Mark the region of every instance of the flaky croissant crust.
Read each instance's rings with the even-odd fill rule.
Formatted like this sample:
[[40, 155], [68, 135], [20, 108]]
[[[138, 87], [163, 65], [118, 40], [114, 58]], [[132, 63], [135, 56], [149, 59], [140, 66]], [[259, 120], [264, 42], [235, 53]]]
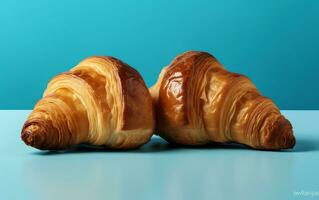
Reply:
[[271, 100], [261, 95], [255, 86], [246, 76], [229, 72], [211, 55], [205, 52], [200, 52], [190, 51], [176, 57], [171, 64], [163, 69], [156, 84], [150, 90], [154, 100], [157, 113], [157, 121], [156, 132], [161, 136], [170, 142], [187, 145], [199, 145], [211, 142], [236, 142], [248, 145], [254, 148], [263, 149], [280, 149], [293, 147], [295, 143], [295, 139], [292, 132], [292, 127], [289, 121], [282, 116], [279, 110]]
[[40, 149], [64, 149], [75, 144], [85, 143], [93, 145], [101, 145], [110, 148], [135, 148], [147, 142], [151, 137], [155, 123], [154, 118], [152, 100], [147, 88], [142, 78], [137, 71], [128, 65], [113, 57], [95, 56], [86, 59], [70, 70], [55, 77], [50, 81], [43, 95], [43, 98], [36, 104], [34, 109], [23, 126], [22, 134], [22, 138], [27, 144]]

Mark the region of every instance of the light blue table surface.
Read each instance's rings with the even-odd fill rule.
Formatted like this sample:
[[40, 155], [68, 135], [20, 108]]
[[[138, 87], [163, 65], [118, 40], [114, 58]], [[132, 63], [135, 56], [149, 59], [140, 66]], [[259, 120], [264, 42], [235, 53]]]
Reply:
[[82, 148], [78, 148], [62, 153], [42, 152], [24, 145], [20, 138], [20, 129], [30, 111], [0, 111], [0, 135], [0, 199], [141, 199], [170, 199], [174, 200], [181, 199], [268, 199], [319, 199], [319, 111], [283, 111], [287, 118], [292, 122], [297, 140], [297, 144], [293, 150], [277, 152], [271, 151], [260, 151], [249, 149], [234, 145], [226, 146], [208, 146], [201, 148], [176, 148], [169, 145], [163, 140], [158, 137], [153, 137], [151, 142], [137, 150], [129, 151], [94, 151]]

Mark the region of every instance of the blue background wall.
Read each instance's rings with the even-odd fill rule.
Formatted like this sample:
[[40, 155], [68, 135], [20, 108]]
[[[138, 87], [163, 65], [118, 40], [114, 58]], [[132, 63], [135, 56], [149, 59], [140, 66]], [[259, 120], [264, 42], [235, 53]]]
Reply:
[[161, 68], [166, 65], [178, 54], [190, 49], [208, 51], [214, 55], [230, 70], [248, 75], [262, 92], [273, 99], [281, 109], [319, 109], [319, 85], [317, 80], [319, 69], [319, 1], [313, 0], [302, 1], [286, 0], [248, 1], [243, 0], [197, 1], [182, 0], [178, 1], [166, 0], [153, 1], [149, 0], [123, 1], [119, 0], [107, 1], [81, 1], [77, 0], [57, 1], [37, 0], [27, 1], [1, 0], [0, 5], [0, 67], [1, 71], [0, 86], [0, 109], [31, 109], [40, 97], [49, 79], [58, 73], [65, 71], [87, 56], [96, 55], [110, 55], [120, 58], [140, 71], [149, 87], [154, 83]]

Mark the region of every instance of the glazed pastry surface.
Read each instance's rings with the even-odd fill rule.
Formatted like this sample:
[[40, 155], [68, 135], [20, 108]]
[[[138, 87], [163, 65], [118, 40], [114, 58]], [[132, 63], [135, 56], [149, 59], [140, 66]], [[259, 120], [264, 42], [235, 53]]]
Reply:
[[218, 142], [222, 143], [233, 142], [244, 144], [257, 149], [282, 149], [291, 148], [295, 145], [295, 140], [290, 122], [282, 115], [277, 107], [270, 98], [263, 97], [250, 79], [243, 75], [234, 73], [227, 71], [211, 54], [204, 52], [189, 51], [176, 57], [169, 66], [165, 67], [161, 72], [157, 82], [150, 90], [155, 105], [157, 118], [156, 133], [171, 143], [175, 143], [185, 145], [202, 145], [211, 142]]
[[108, 148], [123, 149], [135, 148], [149, 141], [153, 131], [155, 122], [153, 110], [152, 99], [148, 90], [141, 76], [135, 69], [115, 58], [103, 56], [94, 56], [84, 60], [68, 72], [56, 76], [49, 83], [43, 95], [43, 98], [35, 105], [34, 109], [24, 124], [21, 137], [25, 143], [39, 149], [46, 149], [50, 150], [59, 149], [65, 149], [73, 145], [84, 143], [92, 145], [104, 146]]

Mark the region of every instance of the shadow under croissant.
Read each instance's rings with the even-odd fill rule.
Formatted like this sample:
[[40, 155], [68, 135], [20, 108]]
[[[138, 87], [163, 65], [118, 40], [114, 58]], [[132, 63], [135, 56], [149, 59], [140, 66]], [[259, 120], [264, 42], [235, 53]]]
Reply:
[[103, 153], [104, 152], [110, 152], [114, 153], [118, 152], [133, 153], [150, 153], [167, 151], [178, 150], [178, 148], [175, 148], [163, 139], [159, 137], [152, 137], [150, 141], [146, 144], [139, 148], [126, 150], [118, 149], [109, 149], [102, 147], [84, 144], [76, 145], [65, 150], [60, 150], [54, 151], [50, 150], [34, 152], [34, 154], [39, 155], [54, 155], [59, 154], [78, 153], [82, 153], [99, 152]]
[[255, 149], [249, 146], [243, 144], [233, 143], [215, 143], [213, 142], [209, 144], [201, 146], [195, 146], [175, 145], [170, 145], [176, 147], [174, 148], [194, 149], [208, 149], [206, 150], [213, 149], [222, 149], [227, 150], [227, 149], [231, 150], [235, 149], [242, 150], [257, 151], [270, 152], [287, 153], [291, 152], [291, 153], [315, 151], [319, 150], [319, 140], [317, 141], [305, 139], [298, 139], [297, 143], [296, 144], [293, 149], [282, 149], [278, 150], [260, 149]]
[[241, 150], [257, 151], [278, 152], [288, 153], [289, 152], [293, 153], [294, 152], [303, 152], [314, 151], [319, 150], [319, 140], [311, 140], [302, 138], [298, 138], [296, 145], [293, 149], [275, 150], [266, 150], [254, 149], [248, 146], [242, 144], [234, 143], [229, 143], [225, 144], [221, 143], [211, 143], [206, 145], [198, 146], [188, 146], [184, 145], [170, 144], [163, 139], [155, 135], [150, 141], [150, 142], [137, 149], [126, 150], [122, 150], [106, 149], [102, 147], [93, 146], [89, 145], [85, 145], [83, 144], [74, 146], [66, 150], [60, 151], [43, 151], [35, 152], [32, 154], [41, 155], [50, 155], [80, 153], [100, 152], [101, 153], [110, 152], [114, 153], [118, 152], [133, 153], [152, 153], [170, 151], [176, 151], [188, 149], [195, 150], [211, 150], [215, 149], [232, 150], [236, 149]]

